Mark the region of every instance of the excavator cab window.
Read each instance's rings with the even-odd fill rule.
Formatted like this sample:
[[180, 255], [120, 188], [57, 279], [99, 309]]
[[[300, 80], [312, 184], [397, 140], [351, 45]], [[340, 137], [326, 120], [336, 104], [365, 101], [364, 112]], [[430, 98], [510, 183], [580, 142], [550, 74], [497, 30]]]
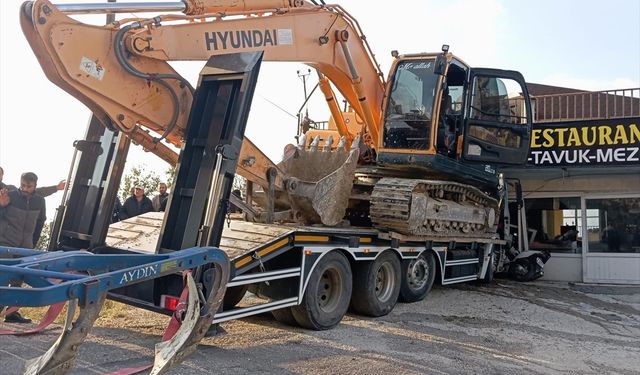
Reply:
[[453, 158], [456, 156], [456, 141], [462, 129], [464, 90], [468, 71], [466, 67], [454, 59], [449, 66], [445, 79], [442, 86], [442, 97], [441, 101], [438, 121], [436, 121], [438, 127], [436, 144], [437, 152], [443, 155]]
[[391, 88], [386, 111], [383, 140], [385, 148], [398, 149], [408, 149], [425, 150], [429, 148], [430, 142], [430, 129], [435, 91], [438, 80], [438, 76], [433, 73], [434, 60], [430, 60], [411, 60], [399, 62], [396, 66], [391, 82]]
[[529, 98], [524, 81], [520, 73], [511, 71], [504, 71], [492, 69], [471, 69], [470, 86], [468, 101], [463, 150], [463, 157], [469, 161], [475, 161], [500, 165], [516, 165], [525, 163], [528, 155], [532, 122]]

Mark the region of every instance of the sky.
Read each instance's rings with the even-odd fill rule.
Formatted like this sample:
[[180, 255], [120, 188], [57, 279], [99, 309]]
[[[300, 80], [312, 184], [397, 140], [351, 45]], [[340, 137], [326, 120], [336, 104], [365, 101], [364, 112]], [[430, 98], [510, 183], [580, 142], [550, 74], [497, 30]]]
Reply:
[[[390, 52], [410, 53], [439, 51], [443, 44], [450, 44], [450, 51], [472, 66], [517, 70], [530, 82], [588, 90], [602, 90], [640, 87], [640, 0], [547, 0], [525, 1], [491, 0], [412, 0], [394, 1], [391, 6], [381, 1], [343, 0], [337, 2], [359, 22], [384, 72], [388, 72], [392, 59]], [[4, 183], [18, 184], [20, 173], [33, 170], [40, 177], [39, 186], [51, 185], [67, 177], [73, 152], [72, 142], [83, 138], [90, 114], [83, 104], [47, 80], [20, 29], [18, 13], [22, 0], [1, 0], [0, 5], [0, 164], [5, 170]], [[298, 71], [306, 73], [308, 68], [300, 63], [279, 63], [265, 62], [262, 67], [248, 122], [247, 135], [276, 162], [280, 159], [284, 145], [293, 142], [296, 130], [296, 114], [304, 99], [302, 79], [298, 75]], [[152, 155], [132, 146], [126, 167], [143, 166], [163, 177], [169, 165]], [[311, 100], [308, 111], [312, 120], [325, 121], [329, 115], [319, 91]], [[202, 62], [174, 64], [178, 72], [195, 84]], [[62, 193], [47, 198], [48, 218], [52, 220], [55, 207], [59, 205]], [[97, 24], [104, 22], [104, 16], [77, 18], [84, 22]], [[306, 82], [309, 90], [317, 80], [313, 71]], [[53, 3], [79, 3], [83, 0], [59, 1]]]

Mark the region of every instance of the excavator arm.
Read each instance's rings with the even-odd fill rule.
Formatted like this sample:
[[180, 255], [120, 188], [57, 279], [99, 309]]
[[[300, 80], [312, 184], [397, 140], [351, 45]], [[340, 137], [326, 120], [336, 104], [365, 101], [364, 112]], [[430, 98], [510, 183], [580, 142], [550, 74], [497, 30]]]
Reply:
[[[69, 17], [68, 13], [95, 12], [62, 5], [58, 7], [46, 0], [38, 0], [23, 4], [21, 19], [22, 29], [48, 78], [89, 107], [105, 126], [125, 132], [132, 140], [172, 164], [177, 161], [176, 153], [157, 140], [163, 138], [176, 146], [181, 146], [189, 114], [193, 91], [187, 80], [178, 74], [167, 62], [181, 60], [206, 60], [213, 54], [263, 50], [265, 61], [298, 61], [312, 66], [331, 81], [363, 120], [373, 145], [377, 144], [384, 88], [383, 77], [355, 20], [338, 5], [317, 5], [304, 1], [253, 0], [249, 1], [226, 0], [184, 1], [183, 14], [169, 14], [146, 19], [129, 19], [105, 26], [84, 24]], [[145, 5], [128, 3], [126, 12], [143, 11]], [[353, 135], [341, 134], [351, 140]]]

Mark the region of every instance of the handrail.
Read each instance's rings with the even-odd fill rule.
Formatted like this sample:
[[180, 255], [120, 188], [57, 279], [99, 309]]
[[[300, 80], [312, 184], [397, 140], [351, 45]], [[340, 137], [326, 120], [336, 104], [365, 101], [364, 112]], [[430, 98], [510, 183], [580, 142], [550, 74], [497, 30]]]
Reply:
[[619, 89], [598, 91], [590, 91], [532, 96], [532, 101], [535, 123], [581, 120], [591, 120], [615, 118], [640, 117], [640, 88]]

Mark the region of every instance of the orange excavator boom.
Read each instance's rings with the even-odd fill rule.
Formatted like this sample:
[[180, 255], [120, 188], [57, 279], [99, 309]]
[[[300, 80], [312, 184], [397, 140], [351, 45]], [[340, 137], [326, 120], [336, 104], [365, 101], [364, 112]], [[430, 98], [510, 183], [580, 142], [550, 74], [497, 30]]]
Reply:
[[[185, 14], [169, 14], [146, 19], [131, 19], [105, 26], [87, 25], [71, 18], [66, 13], [95, 13], [99, 6], [62, 5], [58, 7], [46, 0], [38, 0], [23, 6], [21, 21], [23, 31], [49, 79], [87, 105], [105, 125], [125, 132], [136, 142], [169, 161], [174, 159], [149, 131], [155, 132], [176, 146], [180, 146], [188, 118], [193, 90], [188, 81], [174, 70], [167, 62], [179, 60], [206, 60], [213, 54], [263, 50], [265, 61], [298, 61], [312, 66], [329, 79], [364, 121], [373, 145], [377, 144], [384, 91], [384, 79], [356, 21], [339, 6], [317, 5], [301, 0], [207, 1], [190, 1], [170, 3], [160, 10], [180, 10]], [[121, 8], [104, 4], [102, 12], [146, 10], [142, 5], [127, 3]]]

